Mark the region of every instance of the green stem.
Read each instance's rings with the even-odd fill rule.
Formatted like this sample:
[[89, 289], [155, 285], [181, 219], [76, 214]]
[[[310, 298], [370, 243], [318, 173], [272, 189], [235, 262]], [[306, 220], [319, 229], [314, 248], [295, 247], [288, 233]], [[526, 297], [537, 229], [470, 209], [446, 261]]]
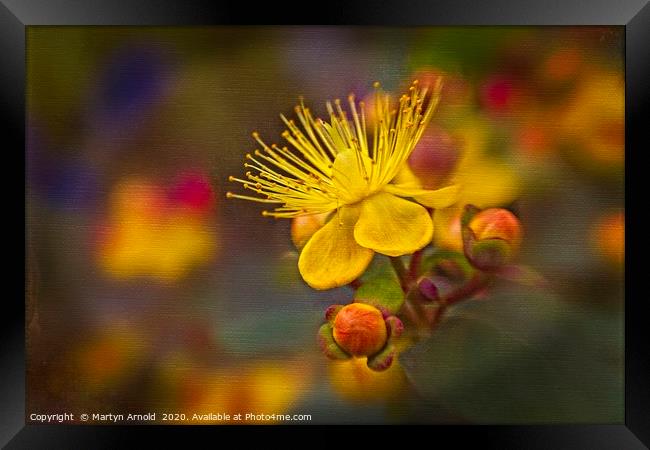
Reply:
[[391, 263], [400, 281], [401, 286], [404, 293], [408, 293], [409, 283], [407, 270], [401, 258], [399, 257], [390, 257]]
[[356, 279], [349, 283], [349, 286], [355, 291], [359, 289], [361, 287], [362, 283], [358, 277], [357, 279]]
[[470, 298], [472, 297], [488, 285], [491, 279], [482, 272], [476, 272], [472, 278], [463, 286], [452, 293], [444, 299], [444, 304], [448, 306]]
[[415, 325], [419, 338], [425, 338], [430, 335], [430, 329], [428, 325], [426, 314], [420, 299], [419, 298], [420, 294], [416, 287], [410, 290], [405, 296], [405, 299], [402, 308], [402, 310], [411, 322]]
[[449, 306], [462, 301], [470, 299], [488, 285], [490, 281], [490, 277], [481, 272], [477, 272], [466, 284], [445, 298], [438, 300], [438, 306], [434, 311], [433, 315], [427, 318], [430, 329], [434, 329], [438, 324], [446, 312]]
[[405, 295], [405, 299], [402, 310], [406, 317], [417, 327], [420, 337], [429, 336], [441, 320], [449, 307], [454, 304], [471, 298], [487, 286], [492, 278], [479, 271], [466, 283], [448, 296], [437, 301], [437, 305], [435, 309], [424, 308], [418, 297], [419, 292], [416, 284], [418, 271], [423, 251], [413, 253], [408, 270], [400, 257], [390, 257], [391, 264], [399, 279], [401, 287]]
[[428, 322], [429, 329], [433, 330], [441, 320], [447, 309], [447, 304], [443, 303], [439, 303], [437, 307], [434, 311], [432, 316], [427, 318]]

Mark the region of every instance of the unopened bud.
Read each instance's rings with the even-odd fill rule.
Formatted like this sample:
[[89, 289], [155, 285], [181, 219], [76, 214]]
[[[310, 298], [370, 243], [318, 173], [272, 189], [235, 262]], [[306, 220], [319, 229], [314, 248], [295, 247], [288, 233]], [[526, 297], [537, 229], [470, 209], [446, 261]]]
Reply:
[[333, 327], [333, 335], [335, 340], [341, 348], [351, 355], [358, 356], [368, 356], [376, 353], [384, 347], [388, 336], [386, 324], [382, 313], [376, 308], [370, 305], [359, 303], [352, 303], [342, 308], [335, 317]]
[[431, 279], [427, 278], [421, 278], [418, 282], [418, 287], [422, 295], [427, 299], [431, 301], [437, 301], [439, 297], [439, 293], [437, 287]]
[[469, 226], [475, 234], [477, 240], [496, 239], [500, 239], [508, 243], [512, 250], [516, 252], [521, 244], [522, 233], [521, 224], [518, 218], [508, 210], [500, 208], [490, 208], [480, 212], [470, 221]]
[[295, 217], [292, 221], [291, 230], [291, 237], [294, 244], [298, 250], [302, 249], [313, 235], [316, 232], [325, 225], [329, 213], [322, 213], [320, 214], [314, 214]]
[[352, 357], [362, 358], [366, 357], [367, 367], [375, 371], [384, 371], [390, 367], [396, 355], [396, 348], [395, 344], [404, 330], [404, 326], [400, 319], [371, 305], [357, 302], [343, 306], [339, 305], [332, 305], [325, 312], [326, 323], [319, 329], [318, 338], [319, 344], [324, 354], [331, 359], [348, 359]]
[[463, 237], [465, 254], [473, 266], [482, 270], [495, 270], [509, 263], [516, 254], [521, 243], [522, 233], [521, 224], [518, 218], [508, 210], [497, 208], [492, 208], [481, 211], [468, 204], [463, 217]]

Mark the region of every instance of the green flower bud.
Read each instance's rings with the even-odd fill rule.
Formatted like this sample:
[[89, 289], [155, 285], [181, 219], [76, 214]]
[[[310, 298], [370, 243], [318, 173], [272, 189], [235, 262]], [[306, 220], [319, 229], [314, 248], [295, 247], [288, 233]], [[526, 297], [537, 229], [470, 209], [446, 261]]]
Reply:
[[319, 346], [323, 352], [328, 358], [333, 359], [349, 359], [350, 355], [343, 351], [337, 344], [334, 340], [332, 333], [332, 329], [331, 324], [327, 323], [321, 326], [319, 330], [318, 337]]
[[389, 368], [392, 364], [395, 357], [395, 350], [393, 345], [386, 345], [382, 351], [370, 357], [368, 357], [367, 364], [370, 369], [377, 371], [383, 371]]
[[472, 260], [473, 265], [479, 268], [498, 268], [508, 263], [512, 255], [512, 250], [509, 243], [497, 238], [479, 241], [475, 241], [471, 246]]

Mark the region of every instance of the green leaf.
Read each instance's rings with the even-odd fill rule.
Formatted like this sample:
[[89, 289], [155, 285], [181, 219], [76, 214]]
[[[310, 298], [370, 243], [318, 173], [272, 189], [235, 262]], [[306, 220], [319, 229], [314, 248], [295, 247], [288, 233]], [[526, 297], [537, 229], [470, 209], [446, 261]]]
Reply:
[[517, 283], [538, 288], [545, 288], [548, 284], [542, 275], [530, 267], [522, 265], [509, 265], [502, 268], [495, 273], [498, 277]]
[[429, 339], [401, 354], [400, 360], [417, 390], [431, 402], [438, 403], [474, 423], [569, 423], [620, 422], [623, 418], [623, 325], [621, 313], [603, 312], [558, 301], [546, 293], [532, 293], [519, 290], [485, 300], [470, 302], [453, 309]]
[[355, 294], [354, 301], [360, 303], [365, 303], [387, 311], [392, 314], [396, 314], [400, 309], [404, 301], [404, 295], [399, 281], [388, 259], [377, 255], [361, 279], [361, 285]]

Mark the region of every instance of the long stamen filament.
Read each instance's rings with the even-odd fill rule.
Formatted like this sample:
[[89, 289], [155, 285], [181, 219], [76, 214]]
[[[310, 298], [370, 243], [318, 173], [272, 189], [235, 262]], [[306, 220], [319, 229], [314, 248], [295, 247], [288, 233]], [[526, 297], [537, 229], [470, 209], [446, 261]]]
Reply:
[[372, 119], [372, 145], [367, 134], [367, 117], [364, 103], [359, 101], [358, 108], [353, 93], [348, 96], [350, 119], [338, 100], [326, 103], [330, 123], [314, 117], [300, 98], [300, 104], [294, 108], [298, 122], [281, 117], [287, 128], [282, 135], [293, 149], [265, 144], [256, 132], [252, 134], [262, 149], [246, 155], [246, 179], [229, 177], [230, 181], [240, 183], [245, 190], [253, 191], [261, 197], [256, 197], [228, 192], [227, 197], [281, 205], [273, 211], [264, 211], [263, 215], [279, 218], [291, 218], [299, 215], [320, 213], [334, 210], [348, 202], [359, 201], [354, 195], [345, 194], [342, 190], [354, 189], [359, 190], [350, 174], [339, 170], [335, 174], [334, 161], [340, 152], [353, 151], [357, 170], [366, 186], [360, 191], [369, 196], [392, 181], [406, 162], [429, 122], [437, 105], [441, 88], [441, 81], [437, 80], [431, 95], [415, 81], [407, 93], [400, 98], [396, 110], [390, 110], [390, 97], [382, 91], [379, 83], [374, 83], [374, 113]]

